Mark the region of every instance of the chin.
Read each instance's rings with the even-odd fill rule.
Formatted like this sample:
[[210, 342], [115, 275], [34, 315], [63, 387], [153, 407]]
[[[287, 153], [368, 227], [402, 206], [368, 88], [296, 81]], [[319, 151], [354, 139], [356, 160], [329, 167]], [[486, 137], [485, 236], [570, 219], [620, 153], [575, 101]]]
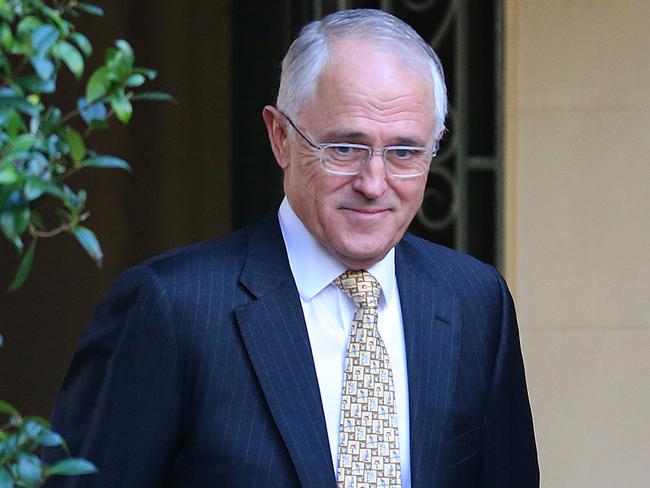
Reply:
[[371, 249], [365, 248], [361, 249], [357, 248], [345, 248], [342, 253], [339, 253], [344, 263], [349, 266], [353, 264], [355, 268], [368, 268], [383, 259], [390, 249], [390, 247], [386, 248], [375, 248]]

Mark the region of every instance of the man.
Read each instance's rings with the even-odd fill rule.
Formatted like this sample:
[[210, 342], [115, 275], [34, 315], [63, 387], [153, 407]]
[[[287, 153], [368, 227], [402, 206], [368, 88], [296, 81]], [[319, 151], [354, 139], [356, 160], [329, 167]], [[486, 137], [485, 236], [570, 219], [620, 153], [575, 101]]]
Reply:
[[278, 211], [259, 224], [227, 236], [155, 258], [127, 272], [100, 305], [74, 359], [55, 410], [54, 425], [69, 440], [72, 451], [97, 463], [99, 475], [67, 480], [69, 486], [152, 487], [164, 486], [303, 487], [446, 487], [525, 488], [538, 486], [537, 459], [514, 310], [505, 283], [494, 269], [474, 259], [404, 234], [421, 203], [428, 170], [444, 128], [446, 97], [441, 66], [431, 48], [406, 24], [379, 10], [339, 11], [306, 27], [285, 56], [277, 107], [264, 107], [263, 115], [274, 154], [284, 173], [285, 198]]

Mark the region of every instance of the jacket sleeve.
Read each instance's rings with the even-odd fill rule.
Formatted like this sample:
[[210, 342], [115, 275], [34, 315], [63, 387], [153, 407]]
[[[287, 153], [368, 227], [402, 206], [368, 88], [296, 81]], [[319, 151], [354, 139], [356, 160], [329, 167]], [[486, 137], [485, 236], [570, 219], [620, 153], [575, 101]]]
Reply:
[[[73, 359], [54, 409], [53, 429], [61, 434], [68, 443], [71, 455], [88, 459], [98, 466], [98, 474], [75, 477], [52, 476], [45, 487], [153, 487], [162, 485], [177, 441], [182, 405], [183, 372], [178, 350], [178, 339], [169, 299], [156, 274], [147, 267], [141, 266], [128, 271], [113, 287], [108, 296], [98, 307]], [[46, 450], [45, 461], [52, 462], [64, 454], [59, 450]]]
[[488, 393], [483, 442], [479, 487], [502, 488], [537, 488], [539, 484], [539, 473], [532, 418], [528, 396], [516, 317], [512, 298], [502, 277], [496, 271], [501, 299], [500, 333], [490, 387]]

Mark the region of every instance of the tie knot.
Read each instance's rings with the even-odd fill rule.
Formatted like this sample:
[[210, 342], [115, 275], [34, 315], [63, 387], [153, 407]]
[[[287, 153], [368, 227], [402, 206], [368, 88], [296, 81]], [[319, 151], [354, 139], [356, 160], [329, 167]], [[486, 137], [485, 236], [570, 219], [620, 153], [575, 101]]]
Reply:
[[376, 308], [378, 304], [381, 288], [377, 280], [366, 270], [348, 270], [335, 279], [335, 283], [341, 290], [353, 300], [357, 307], [362, 308]]

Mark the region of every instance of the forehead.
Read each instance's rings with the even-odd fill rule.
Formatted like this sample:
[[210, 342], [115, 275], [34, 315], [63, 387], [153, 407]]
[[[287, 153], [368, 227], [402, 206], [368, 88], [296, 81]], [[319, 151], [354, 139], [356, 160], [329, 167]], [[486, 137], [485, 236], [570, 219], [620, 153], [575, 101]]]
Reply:
[[320, 130], [344, 130], [370, 132], [369, 136], [381, 134], [383, 130], [390, 131], [414, 132], [416, 134], [400, 134], [411, 137], [428, 138], [428, 132], [433, 131], [434, 111], [431, 75], [425, 60], [405, 62], [399, 49], [397, 53], [385, 43], [360, 39], [344, 39], [332, 42], [329, 48], [328, 59], [318, 79], [314, 97], [306, 103], [301, 114], [303, 121], [317, 123]]

